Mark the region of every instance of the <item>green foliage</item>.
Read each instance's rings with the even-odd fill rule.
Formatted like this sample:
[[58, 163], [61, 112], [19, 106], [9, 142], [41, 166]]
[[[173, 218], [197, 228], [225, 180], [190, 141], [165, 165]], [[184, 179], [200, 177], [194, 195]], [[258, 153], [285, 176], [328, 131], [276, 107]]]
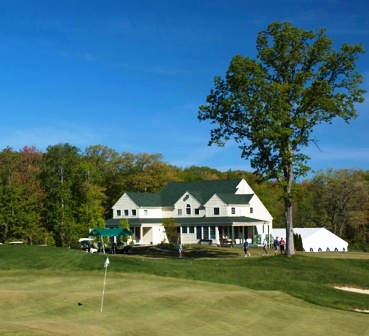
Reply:
[[[129, 224], [128, 219], [121, 219], [119, 222], [119, 226], [120, 228], [124, 228], [130, 230], [130, 228]], [[120, 236], [121, 241], [126, 242], [127, 242], [130, 237], [131, 236]]]
[[163, 221], [163, 227], [164, 225], [166, 235], [169, 242], [170, 243], [176, 243], [178, 238], [177, 231], [177, 223], [175, 219], [173, 218], [164, 218]]
[[318, 205], [326, 216], [322, 219], [321, 224], [340, 237], [345, 236], [352, 239], [355, 232], [361, 232], [359, 226], [366, 222], [368, 213], [369, 195], [369, 185], [362, 171], [356, 170], [340, 169], [338, 170], [329, 169], [319, 172], [313, 179], [313, 183], [316, 188], [316, 194], [320, 201]]
[[[103, 146], [89, 146], [83, 154], [73, 145], [50, 146], [45, 154], [33, 147], [25, 147], [18, 152], [8, 147], [0, 152], [0, 243], [19, 239], [29, 244], [41, 244], [71, 246], [79, 238], [86, 235], [91, 227], [104, 227], [106, 218], [111, 218], [111, 207], [125, 191], [126, 182], [136, 180], [138, 186], [141, 175], [134, 173], [135, 177], [129, 177], [129, 162], [133, 160], [134, 167], [146, 157], [150, 162], [143, 168], [153, 181], [158, 177], [161, 182], [152, 186], [155, 190], [166, 181], [194, 181], [204, 179], [232, 179], [245, 178], [272, 215], [274, 227], [285, 227], [284, 191], [278, 181], [263, 180], [253, 173], [239, 170], [223, 172], [207, 167], [192, 166], [184, 169], [171, 166], [160, 161], [159, 157], [147, 155], [129, 155], [125, 153], [123, 158], [113, 150]], [[323, 226], [339, 235], [351, 244], [357, 243], [358, 248], [364, 248], [369, 241], [368, 172], [353, 170], [327, 170], [316, 175], [313, 179], [294, 184], [294, 221], [299, 223], [299, 227], [318, 227]], [[118, 164], [129, 157], [124, 169]], [[177, 243], [177, 231], [172, 238]], [[159, 172], [162, 167], [166, 168]]]
[[[358, 56], [364, 52], [362, 45], [352, 45], [345, 44], [337, 51], [333, 49], [332, 42], [327, 36], [324, 29], [319, 29], [315, 32], [300, 29], [287, 22], [273, 22], [266, 30], [259, 33], [256, 42], [258, 54], [256, 60], [238, 55], [234, 56], [230, 63], [225, 78], [218, 76], [214, 79], [214, 88], [207, 97], [205, 105], [200, 106], [198, 117], [199, 121], [209, 121], [215, 126], [211, 131], [209, 144], [223, 145], [233, 137], [241, 150], [241, 157], [250, 160], [250, 164], [257, 174], [267, 179], [277, 180], [282, 188], [285, 207], [285, 222], [288, 233], [293, 230], [292, 207], [294, 179], [306, 175], [309, 169], [307, 165], [309, 158], [302, 151], [312, 142], [317, 142], [312, 136], [314, 128], [321, 123], [331, 123], [334, 118], [341, 118], [346, 122], [356, 118], [355, 104], [364, 102], [365, 90], [360, 88], [364, 77], [355, 71]], [[287, 236], [288, 254], [294, 254], [292, 237]]]
[[79, 235], [77, 231], [78, 227], [76, 224], [75, 217], [77, 206], [77, 195], [74, 188], [76, 179], [79, 160], [79, 149], [68, 144], [59, 144], [47, 147], [47, 152], [43, 157], [41, 164], [41, 170], [40, 175], [42, 188], [46, 194], [44, 215], [48, 230], [53, 232], [55, 241], [58, 246], [68, 246], [72, 238]]
[[192, 165], [192, 166], [183, 169], [183, 171], [181, 175], [184, 181], [188, 181], [209, 180], [217, 180], [222, 179], [222, 173], [215, 169], [214, 169], [207, 167], [201, 166], [196, 166]]
[[166, 243], [162, 242], [156, 246], [158, 247], [156, 248], [167, 250], [177, 250], [178, 248], [178, 243]]
[[260, 32], [257, 39], [258, 61], [237, 54], [231, 61], [225, 80], [220, 77], [214, 77], [215, 88], [206, 99], [208, 104], [200, 107], [199, 120], [210, 120], [219, 126], [211, 132], [211, 143], [222, 145], [233, 136], [238, 144], [248, 139], [249, 143], [241, 144], [242, 156], [246, 158], [253, 157], [250, 164], [259, 173], [269, 179], [288, 179], [282, 169], [293, 170], [293, 177], [303, 176], [307, 170], [306, 162], [308, 158], [299, 151], [312, 140], [311, 133], [314, 127], [323, 122], [329, 122], [336, 117], [340, 117], [347, 121], [356, 117], [354, 103], [363, 102], [364, 91], [358, 87], [362, 82], [362, 76], [355, 72], [355, 63], [359, 54], [364, 52], [362, 45], [351, 46], [343, 45], [339, 51], [332, 50], [332, 42], [326, 35], [324, 29], [320, 29], [315, 33], [296, 28], [289, 23], [276, 22], [269, 25], [267, 30]]
[[302, 238], [300, 234], [294, 233], [293, 236], [294, 242], [294, 246], [297, 252], [298, 251], [303, 251], [303, 245]]

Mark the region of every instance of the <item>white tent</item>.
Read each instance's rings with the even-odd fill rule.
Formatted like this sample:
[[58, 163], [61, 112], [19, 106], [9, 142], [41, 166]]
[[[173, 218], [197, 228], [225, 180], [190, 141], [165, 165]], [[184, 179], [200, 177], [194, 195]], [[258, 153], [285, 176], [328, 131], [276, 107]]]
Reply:
[[[313, 252], [336, 251], [348, 251], [348, 243], [339, 237], [328, 230], [324, 228], [294, 228], [293, 230], [295, 234], [300, 234], [302, 238], [303, 248], [305, 252]], [[273, 229], [272, 234], [274, 238], [278, 237], [280, 239], [282, 236], [285, 240], [286, 234], [286, 229]]]

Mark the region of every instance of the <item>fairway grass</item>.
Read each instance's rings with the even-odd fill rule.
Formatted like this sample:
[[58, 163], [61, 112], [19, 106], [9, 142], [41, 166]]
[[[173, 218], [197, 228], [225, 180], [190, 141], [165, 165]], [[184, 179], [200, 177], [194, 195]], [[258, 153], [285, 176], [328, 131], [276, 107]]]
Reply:
[[[299, 253], [294, 257], [277, 256], [261, 257], [261, 249], [252, 249], [252, 258], [244, 258], [242, 248], [225, 249], [214, 247], [187, 246], [183, 258], [179, 259], [177, 250], [165, 250], [154, 246], [137, 248], [132, 255], [109, 255], [85, 253], [78, 250], [50, 247], [1, 245], [0, 253], [0, 335], [206, 335], [239, 335], [251, 333], [255, 335], [369, 335], [369, 314], [363, 313], [369, 309], [369, 295], [340, 290], [334, 287], [348, 287], [368, 290], [369, 266], [368, 254], [350, 253]], [[101, 302], [104, 279], [104, 262], [108, 256], [110, 260], [107, 274], [103, 309], [101, 313]]]
[[104, 274], [104, 269], [98, 271], [22, 270], [0, 271], [0, 312], [0, 335], [7, 335], [198, 335], [240, 335], [244, 334], [263, 335], [369, 335], [369, 315], [317, 306], [277, 291], [257, 291], [232, 285], [217, 284], [200, 281], [174, 278], [143, 274], [125, 273], [107, 273], [103, 311], [100, 311]]

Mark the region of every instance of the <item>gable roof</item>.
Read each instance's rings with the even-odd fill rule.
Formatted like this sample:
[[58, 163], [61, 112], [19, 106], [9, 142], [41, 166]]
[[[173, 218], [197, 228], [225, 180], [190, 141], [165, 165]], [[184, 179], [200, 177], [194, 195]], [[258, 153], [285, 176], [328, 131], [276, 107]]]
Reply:
[[[188, 192], [194, 197], [203, 205], [215, 194], [219, 196], [228, 203], [225, 198], [230, 199], [231, 194], [234, 200], [239, 199], [238, 197], [243, 195], [235, 195], [238, 186], [241, 181], [240, 179], [235, 180], [206, 180], [187, 182], [173, 182], [169, 183], [165, 186], [161, 192], [162, 206], [172, 206], [179, 198], [183, 196], [184, 193]], [[245, 199], [238, 201], [238, 203], [244, 203]], [[220, 196], [222, 193], [223, 197]]]
[[241, 195], [237, 195], [229, 193], [215, 193], [227, 204], [249, 204], [250, 201], [254, 194]]
[[160, 207], [161, 205], [161, 200], [160, 193], [148, 193], [130, 192], [125, 193], [131, 198], [133, 202], [140, 206], [153, 207]]
[[202, 205], [206, 204], [212, 196], [213, 197], [216, 193], [226, 204], [248, 204], [254, 194], [250, 194], [246, 195], [236, 194], [238, 186], [242, 180], [240, 179], [236, 179], [232, 180], [206, 180], [187, 182], [170, 182], [158, 193], [150, 193], [128, 192], [125, 194], [129, 197], [139, 206], [153, 207], [172, 206], [187, 192], [189, 193]]

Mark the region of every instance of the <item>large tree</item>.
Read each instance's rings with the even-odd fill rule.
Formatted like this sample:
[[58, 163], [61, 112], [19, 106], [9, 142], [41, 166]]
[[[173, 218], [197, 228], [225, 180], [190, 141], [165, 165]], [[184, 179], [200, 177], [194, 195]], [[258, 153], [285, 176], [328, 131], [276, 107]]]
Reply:
[[334, 50], [332, 40], [327, 37], [325, 29], [320, 29], [315, 32], [299, 29], [288, 23], [275, 22], [269, 25], [267, 30], [259, 32], [257, 39], [257, 60], [237, 55], [232, 59], [225, 78], [217, 76], [214, 80], [215, 89], [211, 90], [206, 100], [207, 104], [199, 107], [199, 121], [209, 120], [216, 126], [211, 131], [210, 144], [224, 145], [226, 141], [232, 138], [239, 144], [243, 158], [250, 159], [251, 167], [264, 178], [277, 180], [284, 189], [285, 218], [288, 256], [294, 254], [292, 211], [292, 187], [294, 179], [305, 175], [309, 169], [307, 162], [309, 158], [301, 150], [312, 142], [317, 142], [312, 136], [313, 128], [322, 123], [331, 123], [334, 118], [338, 117], [348, 122], [357, 116], [355, 104], [364, 102], [364, 91], [360, 88], [363, 78], [355, 69], [359, 54], [364, 52], [362, 45], [353, 45], [343, 44], [338, 50]]
[[369, 194], [368, 183], [362, 171], [351, 169], [342, 169], [338, 170], [329, 169], [318, 173], [313, 180], [313, 184], [317, 193], [316, 198], [320, 200], [320, 205], [325, 213], [325, 220], [321, 220], [321, 224], [325, 226], [340, 237], [348, 237], [346, 230], [354, 231], [361, 225], [366, 224], [366, 219], [368, 214]]
[[48, 147], [41, 163], [40, 170], [40, 175], [41, 185], [46, 195], [44, 209], [44, 218], [48, 231], [53, 233], [56, 245], [63, 247], [68, 246], [74, 238], [78, 237], [79, 230], [76, 221], [79, 201], [77, 195], [80, 195], [75, 190], [75, 183], [77, 179], [77, 173], [81, 162], [78, 148], [69, 144], [59, 144]]

